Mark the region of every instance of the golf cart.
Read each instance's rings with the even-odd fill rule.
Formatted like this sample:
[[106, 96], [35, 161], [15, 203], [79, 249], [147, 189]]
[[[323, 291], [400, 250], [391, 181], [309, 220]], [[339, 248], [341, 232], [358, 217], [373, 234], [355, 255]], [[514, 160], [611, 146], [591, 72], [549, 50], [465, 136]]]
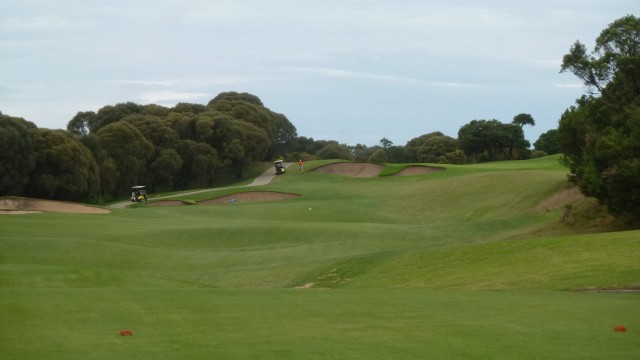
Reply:
[[131, 202], [140, 202], [147, 201], [147, 196], [146, 187], [144, 186], [135, 186], [131, 187]]
[[274, 162], [274, 166], [276, 171], [276, 175], [286, 174], [286, 169], [284, 165], [283, 160], [277, 160]]

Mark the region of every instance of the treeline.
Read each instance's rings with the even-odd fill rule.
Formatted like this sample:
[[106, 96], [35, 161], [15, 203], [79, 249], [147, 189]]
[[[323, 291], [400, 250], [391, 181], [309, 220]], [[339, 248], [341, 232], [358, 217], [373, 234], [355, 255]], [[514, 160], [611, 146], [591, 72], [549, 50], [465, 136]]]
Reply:
[[146, 184], [152, 192], [179, 190], [214, 186], [231, 173], [240, 179], [247, 165], [254, 161], [289, 160], [340, 159], [373, 162], [402, 162], [462, 163], [527, 158], [533, 156], [522, 130], [522, 125], [534, 125], [533, 118], [527, 114], [517, 115], [512, 123], [504, 124], [496, 120], [474, 120], [460, 128], [457, 140], [436, 131], [413, 139], [401, 147], [384, 138], [375, 146], [341, 144], [332, 140], [317, 140], [298, 135], [295, 127], [286, 117], [267, 108], [257, 96], [248, 93], [226, 92], [218, 95], [206, 105], [186, 103], [180, 103], [173, 107], [154, 105], [141, 105], [130, 102], [105, 106], [97, 111], [79, 112], [68, 124], [66, 130], [41, 129], [27, 120], [0, 114], [0, 195], [17, 195], [62, 200], [100, 203], [128, 195], [131, 185]]
[[131, 102], [106, 106], [95, 112], [80, 112], [68, 123], [67, 130], [38, 129], [34, 124], [23, 119], [0, 114], [0, 195], [20, 195], [65, 200], [102, 202], [128, 194], [131, 185], [146, 184], [153, 191], [162, 191], [213, 186], [221, 174], [231, 172], [241, 178], [244, 167], [251, 162], [271, 159], [287, 152], [297, 135], [296, 129], [286, 117], [265, 107], [258, 97], [244, 93], [227, 92], [217, 96], [206, 105], [181, 103], [171, 108], [154, 105], [139, 105]]
[[593, 51], [589, 52], [584, 44], [577, 40], [563, 59], [561, 71], [570, 71], [591, 89], [591, 93], [582, 97], [560, 117], [558, 130], [558, 138], [564, 154], [563, 160], [571, 171], [570, 180], [576, 183], [585, 195], [597, 198], [612, 214], [626, 218], [640, 228], [640, 18], [628, 15], [613, 22], [597, 36]]
[[523, 125], [536, 125], [532, 116], [524, 113], [516, 115], [511, 123], [503, 123], [497, 120], [473, 120], [459, 129], [457, 138], [450, 137], [438, 131], [419, 136], [408, 141], [406, 145], [400, 146], [395, 145], [388, 138], [382, 138], [379, 145], [369, 147], [365, 145], [359, 144], [352, 146], [334, 144], [330, 147], [322, 148], [317, 154], [322, 158], [337, 158], [349, 160], [374, 162], [411, 163], [417, 162], [422, 163], [462, 164], [504, 160], [519, 160], [559, 153], [559, 148], [556, 129], [545, 132], [535, 144], [536, 150], [530, 150], [530, 143], [524, 138]]

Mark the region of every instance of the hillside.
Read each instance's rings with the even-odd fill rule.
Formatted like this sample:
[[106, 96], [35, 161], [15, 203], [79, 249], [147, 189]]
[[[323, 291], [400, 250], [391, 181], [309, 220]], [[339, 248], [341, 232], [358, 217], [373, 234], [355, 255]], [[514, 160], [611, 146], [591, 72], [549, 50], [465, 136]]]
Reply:
[[[547, 200], [567, 189], [566, 172], [554, 158], [464, 166], [447, 166], [445, 170], [418, 175], [356, 178], [312, 171], [323, 162], [305, 164], [305, 173], [288, 172], [258, 190], [300, 195], [282, 200], [252, 201], [250, 196], [206, 206], [198, 202], [255, 188], [213, 190], [176, 198], [192, 205], [175, 207], [149, 206], [113, 210], [110, 214], [43, 213], [0, 217], [0, 314], [7, 322], [0, 332], [0, 342], [14, 358], [38, 358], [46, 348], [51, 358], [112, 358], [119, 355], [137, 358], [209, 358], [214, 355], [227, 358], [425, 358], [536, 358], [543, 354], [538, 346], [524, 344], [532, 338], [569, 358], [593, 358], [605, 354], [628, 355], [640, 349], [640, 342], [609, 336], [612, 326], [624, 322], [640, 328], [637, 293], [604, 293], [591, 290], [640, 290], [640, 231], [593, 233], [593, 229], [561, 222], [565, 202]], [[568, 330], [584, 350], [563, 353], [568, 343], [559, 339]], [[116, 332], [130, 326], [137, 335], [125, 346]], [[489, 344], [500, 338], [507, 351]], [[475, 349], [462, 350], [463, 343], [474, 344]], [[386, 176], [402, 169], [391, 166]], [[456, 336], [445, 330], [449, 325]]]

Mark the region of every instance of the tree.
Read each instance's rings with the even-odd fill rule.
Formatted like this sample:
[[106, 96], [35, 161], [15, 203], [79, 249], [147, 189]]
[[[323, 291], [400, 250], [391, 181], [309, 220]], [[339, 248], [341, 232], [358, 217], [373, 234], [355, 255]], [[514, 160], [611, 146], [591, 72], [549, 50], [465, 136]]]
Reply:
[[367, 162], [378, 163], [384, 163], [388, 161], [388, 158], [386, 152], [383, 148], [378, 148], [378, 149], [374, 151], [372, 155], [367, 159]]
[[31, 175], [28, 190], [29, 196], [69, 201], [79, 201], [86, 200], [99, 194], [100, 185], [98, 167], [90, 151], [69, 133], [61, 130], [55, 130], [41, 129], [38, 137], [36, 157], [36, 166]]
[[458, 140], [461, 148], [465, 153], [479, 161], [511, 160], [525, 157], [530, 144], [524, 137], [524, 132], [520, 126], [513, 124], [504, 124], [495, 119], [493, 120], [473, 120], [469, 123], [461, 127], [458, 133]]
[[594, 49], [591, 54], [587, 54], [587, 47], [578, 40], [571, 47], [569, 53], [564, 55], [560, 72], [571, 71], [574, 75], [582, 80], [586, 86], [593, 87], [606, 98], [613, 100], [612, 96], [606, 93], [605, 87], [620, 70], [621, 59], [637, 57], [640, 52], [640, 19], [632, 15], [628, 15], [615, 21], [602, 31], [596, 40]]
[[211, 100], [210, 104], [214, 102], [220, 102], [225, 100], [238, 101], [243, 101], [252, 104], [260, 106], [264, 106], [261, 100], [257, 96], [244, 92], [240, 93], [233, 91], [225, 92], [218, 94], [215, 98]]
[[131, 186], [135, 185], [146, 176], [147, 162], [152, 154], [153, 146], [142, 134], [137, 128], [126, 122], [119, 121], [101, 128], [97, 133], [102, 147], [108, 156], [115, 162], [119, 177], [116, 186], [114, 196], [118, 194], [125, 194]]
[[223, 166], [216, 150], [206, 143], [201, 143], [190, 140], [181, 140], [178, 146], [178, 153], [183, 162], [181, 168], [176, 177], [176, 185], [182, 188], [212, 186], [215, 175], [217, 169]]
[[272, 147], [270, 150], [270, 157], [272, 158], [287, 153], [293, 149], [294, 140], [297, 135], [297, 128], [289, 121], [285, 115], [276, 113], [273, 113], [274, 119], [274, 137]]
[[346, 145], [342, 145], [334, 141], [329, 141], [323, 148], [319, 150], [316, 154], [319, 159], [340, 159], [352, 161], [353, 160], [353, 156]]
[[36, 164], [35, 141], [34, 137], [38, 128], [33, 124], [21, 118], [12, 117], [4, 115], [0, 112], [0, 195], [21, 195], [29, 181], [30, 175]]
[[522, 113], [517, 115], [513, 118], [512, 124], [519, 125], [522, 129], [524, 125], [536, 126], [535, 125], [535, 121], [531, 115], [526, 113]]
[[408, 162], [405, 155], [405, 146], [401, 146], [395, 145], [394, 146], [390, 146], [386, 151], [388, 159], [388, 162], [393, 163], [399, 163]]
[[79, 112], [68, 122], [67, 127], [67, 131], [74, 135], [78, 137], [87, 136], [90, 132], [90, 128], [92, 124], [96, 123], [96, 113], [92, 111], [87, 111], [83, 112]]
[[607, 206], [611, 213], [623, 216], [640, 224], [640, 185], [636, 177], [640, 174], [640, 166], [638, 160], [640, 156], [640, 19], [630, 15], [615, 21], [602, 31], [596, 42], [596, 46], [591, 55], [587, 55], [587, 48], [577, 41], [571, 48], [570, 53], [564, 56], [561, 72], [569, 70], [588, 85], [597, 89], [601, 96], [594, 94], [583, 96], [570, 108], [561, 117], [558, 129], [558, 138], [564, 155], [563, 159], [571, 171], [570, 179], [576, 183], [585, 195], [594, 197]]
[[164, 121], [161, 118], [151, 115], [136, 114], [127, 116], [120, 121], [127, 122], [137, 128], [146, 139], [153, 144], [158, 151], [165, 149], [174, 149], [177, 145], [179, 138], [178, 133], [174, 130]]
[[172, 190], [174, 186], [175, 175], [178, 173], [182, 166], [183, 161], [177, 151], [171, 148], [161, 150], [156, 158], [152, 162], [149, 167], [151, 178], [151, 191], [154, 192], [160, 189]]
[[560, 151], [560, 146], [558, 138], [558, 129], [552, 129], [540, 135], [538, 139], [534, 144], [535, 149], [542, 151], [549, 155], [558, 154]]
[[357, 143], [355, 146], [350, 146], [349, 148], [352, 154], [355, 161], [362, 162], [367, 162], [374, 152], [379, 149], [383, 149], [379, 146], [366, 147], [366, 145]]
[[451, 137], [447, 136], [440, 132], [433, 132], [413, 139], [408, 142], [405, 151], [412, 162], [448, 163], [449, 159], [446, 154], [455, 153], [459, 146], [458, 141]]
[[388, 139], [385, 137], [383, 137], [380, 141], [381, 146], [386, 150], [393, 145], [393, 142]]
[[130, 115], [143, 113], [144, 108], [140, 105], [130, 102], [126, 103], [120, 103], [113, 106], [109, 105], [99, 109], [95, 117], [92, 122], [89, 122], [89, 130], [92, 132], [96, 132], [103, 127], [116, 122]]

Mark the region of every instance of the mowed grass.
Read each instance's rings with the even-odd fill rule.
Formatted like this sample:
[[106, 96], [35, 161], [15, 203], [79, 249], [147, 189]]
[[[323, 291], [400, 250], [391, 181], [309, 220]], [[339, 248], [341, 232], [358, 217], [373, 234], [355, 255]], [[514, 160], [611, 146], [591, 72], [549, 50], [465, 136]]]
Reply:
[[[600, 289], [640, 289], [640, 231], [596, 233], [560, 223], [562, 209], [540, 212], [536, 205], [566, 186], [566, 172], [553, 157], [537, 160], [448, 167], [444, 172], [420, 176], [355, 179], [305, 172], [278, 176], [270, 185], [242, 190], [270, 190], [302, 194], [299, 198], [281, 201], [125, 209], [106, 215], [55, 214], [8, 215], [0, 217], [0, 346], [4, 358], [21, 359], [109, 359], [121, 357], [148, 359], [425, 359], [599, 359], [607, 357], [634, 358], [640, 351], [640, 296], [636, 293], [585, 291]], [[201, 200], [238, 190], [228, 189], [185, 196], [186, 200]], [[132, 329], [134, 337], [119, 337], [120, 329]], [[615, 325], [626, 325], [628, 333], [613, 333]]]

